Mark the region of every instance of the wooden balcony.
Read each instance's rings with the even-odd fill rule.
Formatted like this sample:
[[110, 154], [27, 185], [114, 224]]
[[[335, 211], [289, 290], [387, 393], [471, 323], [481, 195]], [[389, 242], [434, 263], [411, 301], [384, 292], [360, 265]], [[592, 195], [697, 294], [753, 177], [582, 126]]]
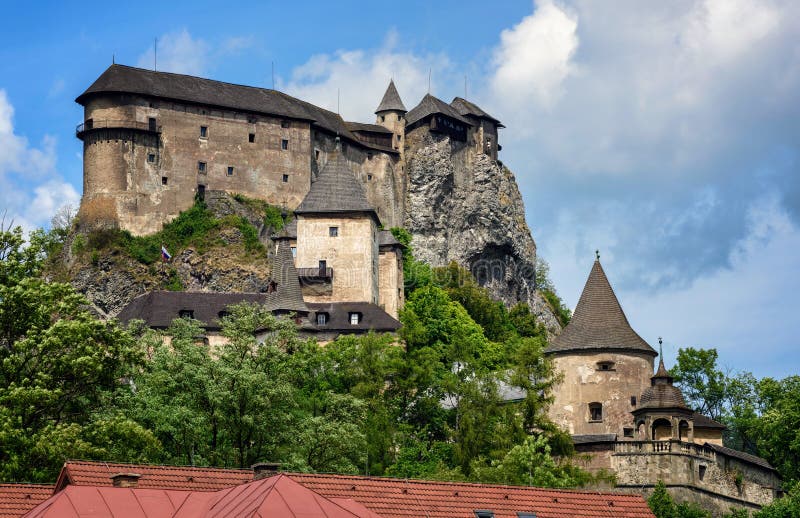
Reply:
[[140, 122], [128, 120], [88, 119], [76, 127], [76, 137], [82, 140], [85, 135], [91, 131], [106, 129], [122, 129], [155, 134], [161, 134], [161, 126], [156, 125], [148, 122]]

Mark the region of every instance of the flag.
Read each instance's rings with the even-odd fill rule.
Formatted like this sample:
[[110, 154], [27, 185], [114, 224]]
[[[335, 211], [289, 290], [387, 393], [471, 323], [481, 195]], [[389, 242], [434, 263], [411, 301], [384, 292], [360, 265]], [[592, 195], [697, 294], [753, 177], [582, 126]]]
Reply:
[[171, 256], [165, 247], [165, 246], [162, 245], [161, 250], [162, 259], [164, 262], [168, 262], [171, 258]]

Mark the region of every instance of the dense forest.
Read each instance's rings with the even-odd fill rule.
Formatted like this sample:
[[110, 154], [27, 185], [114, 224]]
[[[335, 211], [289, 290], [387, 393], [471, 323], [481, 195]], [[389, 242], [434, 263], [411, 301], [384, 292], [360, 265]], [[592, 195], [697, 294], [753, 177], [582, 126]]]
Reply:
[[[21, 229], [0, 229], [0, 480], [7, 481], [53, 482], [65, 458], [117, 461], [243, 467], [262, 461], [280, 462], [285, 470], [350, 473], [566, 487], [613, 481], [613, 477], [583, 472], [568, 436], [549, 421], [546, 412], [558, 375], [543, 351], [548, 337], [524, 304], [506, 309], [456, 264], [434, 269], [415, 260], [411, 246], [406, 249], [407, 302], [401, 314], [402, 328], [399, 337], [374, 335], [344, 336], [322, 347], [299, 336], [292, 321], [276, 318], [257, 305], [232, 306], [222, 325], [228, 344], [211, 348], [203, 339], [199, 322], [177, 318], [165, 332], [98, 319], [87, 310], [86, 300], [68, 284], [52, 281], [45, 265], [63, 244], [70, 228], [56, 225], [51, 231], [35, 231], [26, 240]], [[797, 516], [800, 500], [795, 484], [800, 477], [800, 377], [756, 379], [751, 373], [722, 373], [715, 349], [681, 349], [673, 373], [692, 407], [728, 425], [726, 444], [767, 458], [783, 475], [789, 495], [757, 516]], [[650, 503], [658, 516], [704, 516], [698, 508], [677, 505], [657, 489]], [[397, 238], [410, 245], [410, 235], [395, 228]], [[524, 396], [510, 401], [502, 395], [512, 390]], [[568, 310], [557, 300], [561, 318], [568, 320]]]

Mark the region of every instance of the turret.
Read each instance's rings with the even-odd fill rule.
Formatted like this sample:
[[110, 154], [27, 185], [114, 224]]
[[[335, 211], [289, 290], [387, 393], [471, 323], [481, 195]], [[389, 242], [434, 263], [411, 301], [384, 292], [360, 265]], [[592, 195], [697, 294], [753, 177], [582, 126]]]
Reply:
[[388, 129], [393, 132], [393, 148], [402, 153], [404, 144], [405, 132], [405, 115], [407, 111], [392, 80], [390, 80], [388, 87], [378, 107], [375, 112], [376, 116], [376, 123]]

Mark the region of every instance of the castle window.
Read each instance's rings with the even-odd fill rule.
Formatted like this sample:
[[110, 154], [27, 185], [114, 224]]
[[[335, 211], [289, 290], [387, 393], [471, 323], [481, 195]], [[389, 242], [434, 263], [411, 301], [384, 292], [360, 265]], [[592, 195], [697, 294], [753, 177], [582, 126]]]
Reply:
[[401, 136], [399, 135], [400, 134], [396, 135], [396, 140], [399, 142], [401, 140]]
[[315, 149], [315, 160], [319, 160], [320, 155], [320, 151], [319, 149]]
[[357, 312], [350, 312], [349, 315], [349, 321], [351, 325], [357, 325], [360, 323], [361, 319], [361, 314]]
[[221, 319], [225, 318], [225, 317], [229, 316], [230, 313], [227, 311], [223, 310], [218, 313], [218, 318]]
[[597, 370], [606, 371], [611, 371], [615, 370], [615, 366], [614, 362], [608, 361], [602, 361], [597, 363]]
[[372, 152], [368, 152], [367, 154], [367, 158], [368, 160], [372, 160], [373, 156], [373, 153]]
[[281, 127], [284, 128], [289, 128], [290, 126], [290, 122], [286, 120], [282, 120], [281, 123]]
[[589, 422], [601, 422], [603, 419], [602, 404], [597, 402], [589, 404]]
[[288, 146], [289, 142], [287, 139], [282, 139], [281, 142], [281, 149], [284, 150], [288, 150]]
[[168, 183], [168, 178], [166, 176], [162, 176], [161, 179], [162, 186], [163, 185], [167, 185]]
[[634, 432], [633, 428], [623, 428], [623, 433], [624, 437], [633, 438]]
[[381, 122], [385, 122], [385, 117], [386, 116], [382, 115], [380, 117]]
[[368, 174], [367, 177], [367, 179], [371, 181], [373, 177], [371, 174]]
[[149, 131], [153, 132], [157, 131], [157, 123], [156, 118], [150, 117], [152, 118], [148, 118], [148, 127]]
[[197, 187], [197, 191], [196, 195], [198, 200], [203, 201], [205, 197], [205, 190], [206, 186], [199, 183]]
[[295, 246], [291, 246], [293, 247], [290, 247], [293, 258], [296, 258], [297, 252], [297, 247]]
[[289, 179], [289, 175], [287, 174], [283, 174], [282, 177], [282, 182], [284, 183], [288, 183]]
[[249, 138], [249, 143], [254, 143], [255, 141], [255, 134], [253, 133], [249, 133], [248, 140]]
[[705, 465], [700, 465], [699, 468], [698, 472], [699, 480], [702, 481], [704, 480], [705, 475], [707, 468], [707, 466]]
[[201, 173], [206, 173], [206, 162], [201, 162], [203, 161], [199, 162], [198, 163], [198, 172]]
[[194, 317], [194, 311], [192, 310], [185, 309], [179, 311], [179, 317], [182, 318], [193, 319]]
[[637, 403], [637, 399], [636, 396], [631, 396], [630, 400], [631, 406], [633, 406], [635, 407]]
[[234, 172], [234, 167], [230, 166], [228, 166], [227, 169], [227, 176], [233, 176]]
[[207, 138], [208, 134], [208, 127], [206, 126], [200, 126], [200, 138]]
[[339, 228], [335, 226], [331, 226], [330, 228], [329, 226], [329, 237], [338, 237], [338, 232]]
[[317, 313], [316, 317], [316, 321], [317, 325], [325, 325], [328, 323], [329, 319], [329, 315], [326, 313]]
[[156, 156], [154, 153], [150, 153], [149, 155], [148, 153], [147, 161], [150, 163], [154, 163], [156, 158]]

